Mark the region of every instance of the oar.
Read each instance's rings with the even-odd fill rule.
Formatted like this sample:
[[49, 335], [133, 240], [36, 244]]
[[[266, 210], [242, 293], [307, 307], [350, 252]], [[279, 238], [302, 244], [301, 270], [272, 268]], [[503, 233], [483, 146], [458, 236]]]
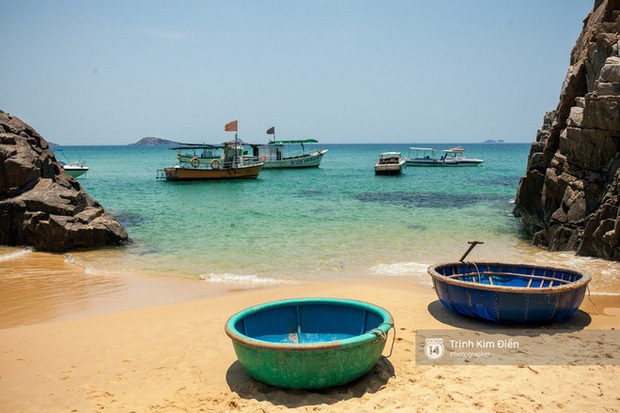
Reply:
[[468, 241], [468, 242], [470, 245], [468, 249], [460, 259], [460, 262], [463, 262], [465, 258], [466, 258], [476, 245], [480, 244], [484, 244], [484, 242], [480, 241]]

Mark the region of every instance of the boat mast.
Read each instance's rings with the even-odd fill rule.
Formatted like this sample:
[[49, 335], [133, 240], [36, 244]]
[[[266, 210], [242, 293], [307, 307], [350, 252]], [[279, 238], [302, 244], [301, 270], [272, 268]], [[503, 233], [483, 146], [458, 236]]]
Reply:
[[233, 157], [232, 161], [233, 167], [234, 168], [237, 162], [237, 157], [238, 137], [237, 133], [238, 129], [238, 122], [239, 121], [235, 120], [234, 121], [227, 123], [224, 128], [225, 132], [235, 132], [235, 140], [233, 150]]

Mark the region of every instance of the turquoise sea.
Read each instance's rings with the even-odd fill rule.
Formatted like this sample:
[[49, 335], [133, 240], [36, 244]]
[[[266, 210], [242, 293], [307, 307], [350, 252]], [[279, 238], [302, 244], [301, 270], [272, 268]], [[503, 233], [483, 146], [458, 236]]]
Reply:
[[[484, 158], [482, 166], [463, 168], [407, 168], [401, 176], [375, 176], [373, 167], [380, 151], [399, 151], [407, 156], [409, 144], [316, 144], [317, 148], [329, 149], [319, 168], [294, 170], [263, 170], [257, 180], [206, 182], [169, 182], [156, 179], [157, 170], [176, 163], [175, 152], [165, 147], [128, 146], [77, 146], [53, 148], [59, 160], [84, 158], [91, 171], [78, 179], [87, 192], [126, 227], [133, 243], [124, 247], [66, 254], [66, 260], [84, 267], [93, 274], [143, 274], [158, 276], [200, 278], [207, 282], [248, 284], [289, 283], [337, 280], [407, 278], [430, 284], [426, 269], [429, 264], [458, 260], [467, 248], [469, 240], [485, 241], [470, 254], [470, 259], [512, 261], [590, 267], [594, 266], [614, 284], [612, 288], [598, 282], [599, 290], [617, 290], [618, 264], [578, 257], [570, 253], [553, 253], [531, 246], [519, 222], [511, 213], [520, 177], [525, 173], [530, 144], [462, 144], [468, 157]], [[437, 149], [447, 149], [459, 144], [438, 145], [415, 143], [416, 146], [433, 146]]]

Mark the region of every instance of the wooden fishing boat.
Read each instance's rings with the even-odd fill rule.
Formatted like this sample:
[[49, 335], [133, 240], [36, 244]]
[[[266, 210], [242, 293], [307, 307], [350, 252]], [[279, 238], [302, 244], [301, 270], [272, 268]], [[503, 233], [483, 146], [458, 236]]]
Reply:
[[427, 270], [432, 278], [435, 290], [442, 304], [451, 310], [467, 316], [509, 324], [536, 324], [562, 321], [574, 313], [582, 303], [587, 285], [591, 278], [589, 275], [572, 270], [543, 266], [501, 263], [461, 262], [432, 265]]
[[[231, 142], [227, 142], [221, 145], [195, 145], [190, 148], [193, 150], [209, 151], [221, 150], [221, 155], [207, 158], [191, 157], [187, 163], [183, 158], [187, 156], [186, 154], [181, 152], [177, 153], [180, 164], [172, 167], [167, 167], [162, 170], [158, 171], [158, 178], [173, 181], [206, 180], [253, 179], [257, 178], [263, 166], [263, 163], [243, 156], [243, 145], [237, 140]], [[186, 146], [181, 149], [189, 148]]]
[[323, 388], [345, 384], [369, 372], [380, 358], [385, 345], [388, 332], [394, 325], [392, 317], [386, 310], [369, 303], [351, 300], [324, 298], [306, 298], [275, 301], [248, 308], [232, 316], [226, 323], [226, 333], [232, 340], [239, 362], [250, 375], [261, 382], [284, 388], [303, 389]]

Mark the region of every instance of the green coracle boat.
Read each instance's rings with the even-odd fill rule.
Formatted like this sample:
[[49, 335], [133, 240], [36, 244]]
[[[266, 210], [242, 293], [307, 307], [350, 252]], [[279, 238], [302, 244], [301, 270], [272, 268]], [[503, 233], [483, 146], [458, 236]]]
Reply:
[[262, 382], [279, 387], [297, 389], [317, 389], [345, 384], [366, 374], [374, 367], [383, 352], [389, 330], [395, 325], [389, 312], [373, 304], [354, 300], [323, 298], [305, 298], [275, 301], [248, 308], [232, 316], [226, 323], [226, 333], [232, 340], [239, 362], [251, 376]]

